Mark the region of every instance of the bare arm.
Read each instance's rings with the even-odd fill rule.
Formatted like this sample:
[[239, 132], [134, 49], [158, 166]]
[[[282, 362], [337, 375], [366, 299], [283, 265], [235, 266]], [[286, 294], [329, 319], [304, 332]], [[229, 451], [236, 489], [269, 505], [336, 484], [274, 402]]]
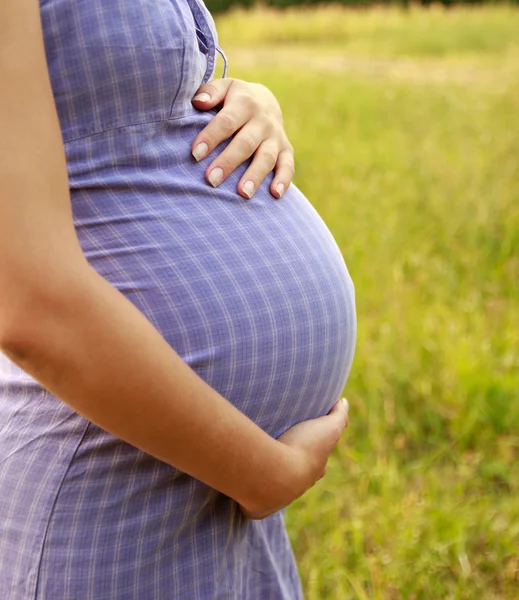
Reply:
[[[45, 59], [38, 0], [2, 0], [0, 8], [0, 348], [12, 360], [80, 414], [125, 441], [195, 477], [238, 501], [249, 512], [267, 512], [285, 505], [312, 485], [334, 444], [328, 442], [310, 459], [291, 436], [289, 444], [274, 440], [196, 375], [180, 358], [136, 307], [89, 266], [83, 255], [73, 225], [64, 150]], [[327, 428], [340, 434], [337, 417]]]

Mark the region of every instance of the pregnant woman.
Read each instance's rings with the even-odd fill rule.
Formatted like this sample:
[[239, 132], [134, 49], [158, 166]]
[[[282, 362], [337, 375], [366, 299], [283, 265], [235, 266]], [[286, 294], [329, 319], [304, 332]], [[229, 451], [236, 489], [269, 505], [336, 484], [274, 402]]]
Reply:
[[[257, 165], [269, 155], [268, 140], [245, 140], [246, 128], [214, 149], [222, 125], [247, 104], [243, 90], [260, 88], [232, 83], [221, 112], [196, 110], [191, 102], [200, 87], [210, 92], [217, 46], [213, 21], [200, 0], [3, 0], [0, 4], [0, 406], [0, 599], [5, 600], [299, 600], [303, 595], [283, 519], [283, 509], [322, 477], [328, 457], [347, 422], [347, 406], [337, 401], [347, 379], [353, 355], [356, 328], [353, 285], [337, 245], [315, 209], [290, 181], [281, 153], [273, 180], [261, 182]], [[246, 145], [259, 151], [234, 170], [237, 148]]]

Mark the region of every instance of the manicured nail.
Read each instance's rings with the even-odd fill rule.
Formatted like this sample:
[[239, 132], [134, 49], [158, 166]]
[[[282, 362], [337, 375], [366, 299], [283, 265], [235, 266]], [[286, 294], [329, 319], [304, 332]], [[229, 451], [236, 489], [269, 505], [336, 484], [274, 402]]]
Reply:
[[246, 181], [242, 187], [242, 189], [246, 196], [250, 199], [252, 196], [254, 192], [255, 188], [253, 181], [249, 180], [247, 181]]
[[347, 400], [348, 399], [342, 398], [340, 401], [342, 405], [346, 407], [347, 411], [349, 408], [349, 404]]
[[204, 142], [203, 142], [196, 145], [192, 152], [193, 155], [196, 160], [199, 161], [204, 158], [207, 154], [208, 150], [208, 145]]
[[200, 93], [193, 98], [193, 101], [197, 101], [205, 103], [211, 100], [211, 96], [209, 94], [205, 93]]
[[220, 184], [223, 178], [223, 171], [221, 168], [217, 167], [213, 169], [212, 169], [208, 177], [210, 183], [215, 187]]
[[276, 190], [280, 198], [283, 194], [285, 190], [285, 188], [284, 184], [280, 183], [276, 186]]

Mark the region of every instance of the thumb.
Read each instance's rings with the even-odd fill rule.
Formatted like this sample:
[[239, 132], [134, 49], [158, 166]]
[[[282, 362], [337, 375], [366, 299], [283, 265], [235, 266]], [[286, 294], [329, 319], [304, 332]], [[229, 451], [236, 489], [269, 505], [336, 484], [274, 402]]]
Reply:
[[344, 398], [343, 398], [335, 404], [332, 408], [328, 414], [324, 419], [330, 419], [330, 417], [333, 417], [335, 421], [334, 425], [337, 427], [337, 434], [338, 432], [337, 442], [344, 430], [348, 425], [349, 410], [349, 406], [348, 401]]
[[234, 80], [235, 79], [229, 78], [222, 79], [220, 78], [204, 84], [198, 89], [192, 101], [193, 105], [200, 110], [206, 110], [211, 109], [220, 104], [222, 104]]
[[345, 419], [345, 427], [347, 424], [349, 409], [349, 404], [346, 398], [342, 398], [337, 402], [335, 404], [329, 412], [328, 415], [336, 415], [341, 417]]
[[348, 424], [348, 402], [344, 399], [335, 404], [331, 410], [327, 415], [298, 423], [290, 428], [281, 435], [277, 440], [288, 445], [296, 445], [318, 447], [323, 447], [325, 452], [329, 453], [338, 441]]

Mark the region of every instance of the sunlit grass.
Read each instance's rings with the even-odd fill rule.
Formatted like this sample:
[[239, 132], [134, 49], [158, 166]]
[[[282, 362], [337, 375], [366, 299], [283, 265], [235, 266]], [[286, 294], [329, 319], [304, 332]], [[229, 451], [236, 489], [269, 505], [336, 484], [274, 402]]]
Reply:
[[414, 8], [407, 12], [386, 8], [366, 10], [346, 10], [335, 5], [317, 8], [279, 10], [260, 8], [250, 11], [238, 10], [217, 19], [220, 36], [228, 45], [249, 46], [281, 44], [332, 45], [350, 54], [376, 56], [435, 56], [448, 57], [482, 55], [502, 57], [519, 54], [519, 10], [509, 6], [458, 8], [450, 11], [437, 6], [427, 10]]
[[[349, 35], [341, 51], [346, 57], [369, 41], [372, 60], [396, 58], [404, 51], [421, 64], [425, 48], [437, 47], [434, 65], [448, 64], [463, 49], [468, 64], [488, 69], [487, 57], [507, 56], [492, 68], [500, 86], [460, 85], [454, 80], [427, 86], [427, 77], [404, 80], [375, 77], [364, 70], [325, 72], [278, 61], [241, 63], [236, 52], [229, 75], [263, 82], [273, 90], [283, 106], [288, 133], [297, 151], [296, 182], [314, 204], [336, 237], [356, 284], [359, 326], [357, 354], [347, 392], [351, 407], [350, 431], [332, 457], [328, 476], [288, 511], [287, 518], [308, 600], [388, 599], [403, 600], [512, 600], [519, 597], [519, 80], [510, 77], [510, 64], [519, 69], [513, 50], [519, 40], [519, 12], [492, 8], [487, 10], [393, 12], [317, 12], [328, 24], [314, 28], [311, 13], [289, 13], [293, 28], [284, 33], [283, 21], [272, 20], [272, 12], [231, 15], [218, 20], [223, 48], [243, 43], [254, 54], [258, 40], [271, 46], [277, 32], [291, 44], [290, 31], [313, 29], [305, 39], [305, 53], [311, 36], [331, 55], [337, 52], [335, 37], [326, 33], [331, 23]], [[279, 43], [271, 49], [280, 55], [287, 46]], [[430, 41], [420, 42], [420, 30]], [[453, 38], [454, 27], [463, 41]]]

